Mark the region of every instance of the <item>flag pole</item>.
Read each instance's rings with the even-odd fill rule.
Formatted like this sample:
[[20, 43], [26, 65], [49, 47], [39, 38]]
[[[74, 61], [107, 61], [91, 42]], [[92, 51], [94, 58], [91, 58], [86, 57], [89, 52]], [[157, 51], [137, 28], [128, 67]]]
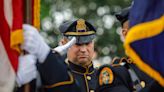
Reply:
[[[23, 9], [23, 14], [24, 18], [23, 19], [23, 23], [28, 24], [32, 24], [30, 25], [34, 24], [32, 22], [32, 0], [24, 0], [23, 4], [24, 6], [23, 7], [24, 11]], [[31, 85], [32, 82], [28, 83], [23, 86], [23, 92], [31, 92], [32, 89], [30, 88], [32, 88]], [[24, 54], [26, 54], [28, 53], [24, 51]]]

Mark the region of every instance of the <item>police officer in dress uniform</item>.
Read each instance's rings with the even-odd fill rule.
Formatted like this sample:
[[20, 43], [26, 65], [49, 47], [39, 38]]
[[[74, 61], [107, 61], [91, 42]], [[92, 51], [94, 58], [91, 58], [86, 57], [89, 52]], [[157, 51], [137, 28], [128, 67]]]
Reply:
[[75, 44], [68, 49], [67, 53], [67, 57], [66, 61], [71, 70], [72, 73], [75, 78], [78, 82], [80, 86], [82, 92], [95, 92], [97, 79], [96, 76], [96, 69], [94, 69], [92, 61], [94, 52], [94, 40], [96, 31], [93, 25], [92, 25], [88, 22], [83, 19], [78, 19], [78, 20], [70, 22], [66, 22], [62, 24], [59, 28], [63, 36], [62, 41], [61, 39], [61, 44], [64, 44], [68, 42], [72, 37], [76, 37], [77, 40]]
[[[164, 89], [154, 80], [144, 73], [137, 67], [136, 66], [131, 59], [127, 57], [122, 57], [124, 58], [116, 58], [113, 60], [113, 64], [111, 66], [107, 65], [101, 67], [98, 72], [98, 85], [97, 92], [164, 92]], [[128, 31], [128, 23], [129, 23], [128, 19], [129, 11], [130, 7], [124, 9], [122, 9], [124, 10], [117, 14], [116, 13], [116, 18], [121, 22], [122, 28], [122, 33], [123, 37], [125, 37]]]
[[[36, 28], [33, 27], [29, 25], [23, 25], [24, 33], [24, 42], [22, 46], [21, 47], [28, 52], [29, 52], [29, 54], [22, 56], [19, 57], [19, 68], [17, 74], [16, 81], [19, 87], [24, 84], [29, 82], [35, 78], [36, 78], [36, 72], [38, 67], [38, 70], [41, 76], [41, 78], [45, 92], [81, 92], [81, 90], [73, 75], [71, 73], [61, 56], [65, 53], [66, 53], [68, 48], [73, 45], [76, 41], [76, 38], [72, 38], [68, 43], [62, 46], [56, 47], [55, 50], [51, 50], [49, 46], [45, 43], [43, 39], [40, 35]], [[36, 64], [37, 58], [39, 64], [37, 68], [36, 66]]]

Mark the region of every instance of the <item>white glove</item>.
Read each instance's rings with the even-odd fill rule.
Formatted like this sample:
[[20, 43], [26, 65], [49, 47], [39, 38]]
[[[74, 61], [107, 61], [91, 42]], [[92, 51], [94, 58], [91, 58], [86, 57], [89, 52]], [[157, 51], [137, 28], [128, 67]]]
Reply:
[[19, 87], [25, 84], [30, 82], [31, 81], [35, 78], [36, 78], [37, 74], [37, 69], [35, 63], [36, 65], [36, 61], [37, 59], [34, 55], [26, 54], [28, 55], [23, 55], [19, 56], [19, 64], [17, 74], [16, 80]]
[[23, 48], [21, 49], [23, 49], [31, 54], [34, 54], [38, 59], [40, 63], [43, 63], [45, 60], [47, 56], [50, 51], [50, 47], [46, 44], [44, 40], [37, 30], [37, 29], [30, 25], [26, 24], [23, 25], [24, 35], [24, 42], [21, 47]]
[[59, 53], [61, 55], [65, 55], [63, 54], [67, 53], [68, 48], [69, 48], [76, 43], [76, 37], [73, 37], [69, 42], [64, 45], [60, 46], [57, 47], [53, 49], [55, 51]]

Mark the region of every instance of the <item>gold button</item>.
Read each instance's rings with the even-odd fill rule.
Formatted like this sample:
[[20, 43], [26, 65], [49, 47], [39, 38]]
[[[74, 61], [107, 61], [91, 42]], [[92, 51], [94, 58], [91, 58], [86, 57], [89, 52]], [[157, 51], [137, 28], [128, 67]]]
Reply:
[[145, 83], [146, 82], [142, 81], [140, 83], [143, 89], [145, 87]]
[[90, 92], [94, 92], [94, 90], [90, 90]]
[[86, 77], [88, 78], [86, 79], [91, 80], [91, 77], [89, 76]]

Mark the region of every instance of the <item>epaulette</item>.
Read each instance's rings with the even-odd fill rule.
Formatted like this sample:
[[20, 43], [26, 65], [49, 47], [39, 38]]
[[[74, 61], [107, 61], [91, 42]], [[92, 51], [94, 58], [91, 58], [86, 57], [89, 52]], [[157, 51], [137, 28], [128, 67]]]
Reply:
[[98, 74], [98, 80], [99, 86], [105, 85], [112, 84], [113, 80], [114, 80], [114, 76], [112, 71], [109, 65], [104, 65], [100, 67], [97, 74]]

